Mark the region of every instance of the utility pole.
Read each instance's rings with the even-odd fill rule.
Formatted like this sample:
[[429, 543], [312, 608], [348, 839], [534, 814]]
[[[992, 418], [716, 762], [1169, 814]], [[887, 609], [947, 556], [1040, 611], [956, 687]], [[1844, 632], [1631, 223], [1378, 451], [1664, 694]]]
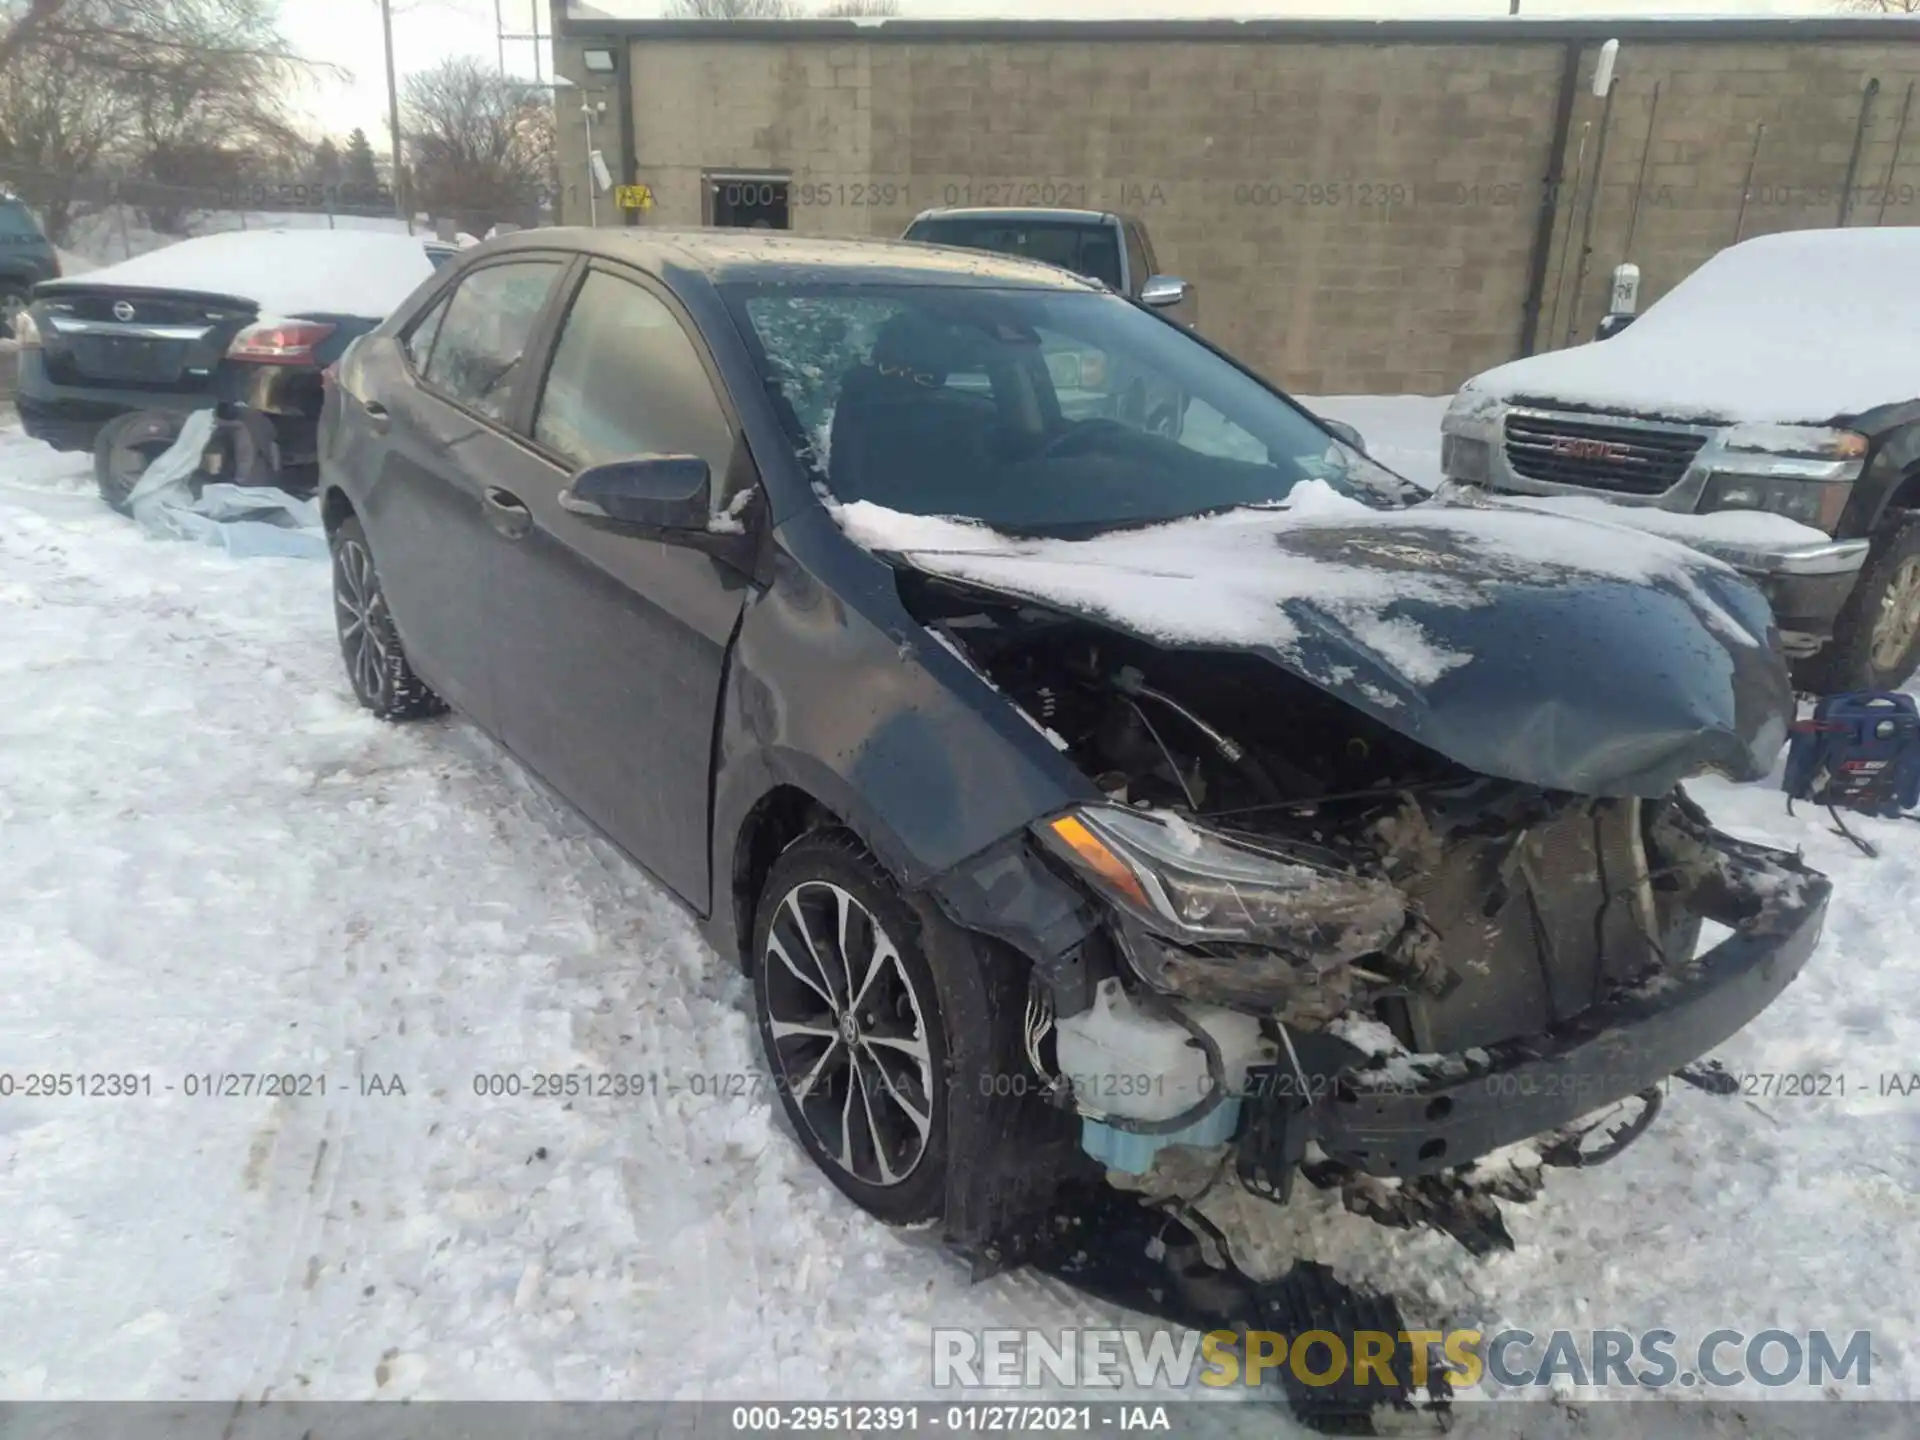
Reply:
[[411, 204], [407, 195], [402, 160], [402, 146], [391, 17], [391, 0], [380, 0], [385, 52], [385, 71], [388, 94], [393, 180], [396, 212], [405, 223], [409, 236], [413, 233]]
[[590, 225], [597, 228], [597, 177], [593, 171], [592, 161], [594, 152], [592, 118], [593, 114], [592, 102], [583, 102], [581, 109], [584, 118], [588, 163], [587, 189], [590, 213]]

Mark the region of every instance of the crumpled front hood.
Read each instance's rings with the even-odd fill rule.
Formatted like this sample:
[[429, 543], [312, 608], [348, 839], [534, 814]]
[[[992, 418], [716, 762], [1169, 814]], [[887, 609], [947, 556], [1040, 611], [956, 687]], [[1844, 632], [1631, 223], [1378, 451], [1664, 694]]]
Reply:
[[1591, 795], [1662, 796], [1684, 777], [1712, 767], [1744, 780], [1766, 773], [1785, 738], [1794, 702], [1765, 599], [1732, 569], [1691, 549], [1622, 527], [1529, 512], [1495, 502], [1429, 501], [1402, 511], [1375, 511], [1310, 481], [1287, 510], [1238, 511], [1075, 541], [1016, 539], [967, 522], [908, 516], [863, 503], [836, 509], [852, 539], [917, 570], [1077, 613], [1165, 647], [1253, 650], [1394, 729], [1480, 773]]

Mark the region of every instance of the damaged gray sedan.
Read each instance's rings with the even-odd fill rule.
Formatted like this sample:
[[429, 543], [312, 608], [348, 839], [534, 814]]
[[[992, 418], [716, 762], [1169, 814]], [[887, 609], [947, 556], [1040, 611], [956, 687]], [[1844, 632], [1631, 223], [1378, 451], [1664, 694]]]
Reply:
[[[1049, 1254], [1065, 1211], [1098, 1194], [1110, 1218], [1192, 1200], [1195, 1175], [1285, 1202], [1299, 1174], [1390, 1224], [1432, 1223], [1480, 1244], [1517, 1172], [1486, 1157], [1522, 1142], [1549, 1164], [1607, 1159], [1647, 1126], [1664, 1080], [1736, 1032], [1791, 982], [1817, 941], [1829, 887], [1794, 858], [1718, 834], [1680, 787], [1690, 775], [1763, 776], [1783, 743], [1793, 703], [1766, 602], [1728, 566], [1633, 530], [1522, 511], [1486, 497], [1422, 497], [1330, 427], [1180, 326], [1057, 269], [907, 245], [667, 232], [542, 230], [475, 247], [345, 360], [323, 424], [326, 505], [348, 671], [364, 704], [396, 719], [456, 703], [680, 896], [749, 975], [770, 1074], [802, 1144], [841, 1191], [889, 1222], [934, 1222], [984, 1269]], [[1177, 422], [1148, 432], [1065, 402], [1122, 375], [1146, 375], [1185, 403]], [[508, 342], [458, 330], [495, 290], [514, 299]]]

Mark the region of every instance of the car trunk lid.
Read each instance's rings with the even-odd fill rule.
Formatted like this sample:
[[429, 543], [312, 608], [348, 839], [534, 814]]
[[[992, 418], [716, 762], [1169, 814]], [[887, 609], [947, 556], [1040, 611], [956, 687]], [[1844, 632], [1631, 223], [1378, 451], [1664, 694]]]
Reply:
[[38, 297], [46, 362], [56, 384], [99, 384], [178, 391], [208, 386], [234, 335], [257, 317], [257, 308], [249, 301], [228, 295], [138, 289], [65, 282], [42, 289]]

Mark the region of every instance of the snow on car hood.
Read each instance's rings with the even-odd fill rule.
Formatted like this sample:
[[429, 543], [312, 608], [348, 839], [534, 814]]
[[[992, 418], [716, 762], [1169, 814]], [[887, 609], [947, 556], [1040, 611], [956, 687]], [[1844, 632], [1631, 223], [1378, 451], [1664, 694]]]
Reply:
[[1731, 568], [1681, 545], [1614, 526], [1526, 511], [1492, 502], [1428, 501], [1404, 510], [1374, 510], [1313, 481], [1297, 486], [1289, 507], [1228, 512], [1076, 540], [1013, 538], [973, 522], [907, 515], [862, 501], [832, 509], [854, 542], [921, 572], [1084, 615], [1156, 644], [1256, 651], [1390, 727], [1482, 773], [1585, 794], [1661, 796], [1683, 777], [1710, 768], [1747, 780], [1767, 771], [1785, 738], [1793, 700], [1764, 599]]
[[435, 269], [422, 238], [377, 231], [332, 230], [230, 231], [186, 240], [66, 281], [49, 282], [38, 293], [48, 296], [69, 288], [93, 290], [101, 287], [189, 291], [253, 301], [263, 315], [291, 316], [325, 314], [381, 319], [391, 313]]
[[1510, 362], [1469, 380], [1462, 395], [1705, 423], [1764, 422], [1818, 425], [1920, 396], [1914, 337], [1920, 333], [1920, 226], [1791, 232], [1752, 239], [1720, 252], [1613, 338]]

